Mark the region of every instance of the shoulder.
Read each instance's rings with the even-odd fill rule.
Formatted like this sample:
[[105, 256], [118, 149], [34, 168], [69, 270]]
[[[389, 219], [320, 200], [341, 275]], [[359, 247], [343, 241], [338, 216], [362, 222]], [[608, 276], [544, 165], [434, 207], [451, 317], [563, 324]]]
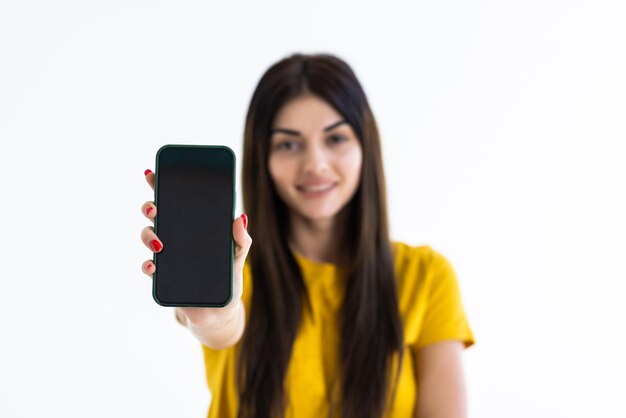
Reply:
[[443, 256], [430, 246], [426, 245], [415, 246], [402, 242], [391, 242], [394, 264], [394, 269], [398, 293], [401, 303], [410, 305], [414, 304], [419, 300], [423, 300], [434, 279], [438, 276], [437, 271], [439, 270], [442, 263]]
[[432, 247], [427, 245], [415, 246], [400, 242], [391, 242], [395, 271], [400, 285], [405, 285], [405, 282], [428, 281], [442, 274], [450, 274], [451, 266], [446, 257]]
[[431, 246], [425, 245], [421, 245], [417, 246], [408, 244], [404, 242], [394, 241], [390, 243], [394, 255], [394, 259], [396, 262], [401, 261], [413, 260], [418, 259], [427, 259], [432, 258], [434, 254], [436, 254], [435, 250]]
[[414, 246], [400, 242], [392, 242], [392, 249], [394, 257], [394, 267], [400, 308], [407, 314], [423, 314], [422, 310], [428, 308], [436, 298], [446, 299], [454, 295], [457, 284], [456, 274], [451, 264], [443, 254], [428, 245]]

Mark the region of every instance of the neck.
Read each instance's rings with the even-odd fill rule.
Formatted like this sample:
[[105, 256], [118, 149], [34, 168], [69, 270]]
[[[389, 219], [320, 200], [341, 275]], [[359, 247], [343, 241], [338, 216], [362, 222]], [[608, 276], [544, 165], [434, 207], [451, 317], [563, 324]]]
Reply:
[[340, 234], [338, 227], [337, 217], [321, 220], [313, 220], [302, 217], [296, 214], [291, 214], [290, 217], [291, 230], [290, 243], [292, 250], [312, 261], [337, 264], [339, 262]]

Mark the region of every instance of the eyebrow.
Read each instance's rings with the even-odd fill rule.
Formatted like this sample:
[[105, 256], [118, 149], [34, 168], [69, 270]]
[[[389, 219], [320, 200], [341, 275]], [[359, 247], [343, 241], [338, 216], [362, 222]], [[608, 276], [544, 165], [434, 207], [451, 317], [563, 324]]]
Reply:
[[[290, 135], [300, 136], [302, 132], [295, 130], [283, 128], [275, 128], [270, 131], [270, 136], [274, 134], [275, 133], [284, 133]], [[343, 119], [328, 126], [323, 129], [324, 132], [327, 132], [347, 122], [345, 119]]]

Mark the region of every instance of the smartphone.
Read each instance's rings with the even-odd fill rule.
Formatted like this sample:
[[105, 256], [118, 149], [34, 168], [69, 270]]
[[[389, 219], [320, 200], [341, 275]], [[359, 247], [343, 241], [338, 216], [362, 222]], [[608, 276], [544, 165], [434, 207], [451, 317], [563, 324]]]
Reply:
[[234, 217], [235, 195], [235, 156], [232, 150], [224, 146], [176, 145], [169, 144], [160, 148], [156, 154], [155, 189], [155, 203], [158, 211], [154, 221], [154, 230], [163, 244], [163, 249], [154, 255], [155, 272], [153, 276], [153, 296], [158, 305], [169, 306], [220, 307], [227, 305], [232, 298], [233, 280], [234, 246], [232, 236], [232, 224]]

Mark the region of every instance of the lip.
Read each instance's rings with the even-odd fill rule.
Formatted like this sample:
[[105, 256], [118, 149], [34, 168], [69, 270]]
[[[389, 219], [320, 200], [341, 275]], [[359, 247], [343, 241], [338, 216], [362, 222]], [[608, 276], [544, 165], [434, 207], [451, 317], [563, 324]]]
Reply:
[[[299, 193], [306, 197], [313, 197], [313, 198], [325, 196], [327, 194], [333, 191], [336, 187], [338, 183], [333, 181], [312, 181], [296, 185], [296, 189], [297, 189]], [[321, 187], [324, 186], [329, 186], [321, 190], [306, 190], [307, 188], [316, 187]]]

